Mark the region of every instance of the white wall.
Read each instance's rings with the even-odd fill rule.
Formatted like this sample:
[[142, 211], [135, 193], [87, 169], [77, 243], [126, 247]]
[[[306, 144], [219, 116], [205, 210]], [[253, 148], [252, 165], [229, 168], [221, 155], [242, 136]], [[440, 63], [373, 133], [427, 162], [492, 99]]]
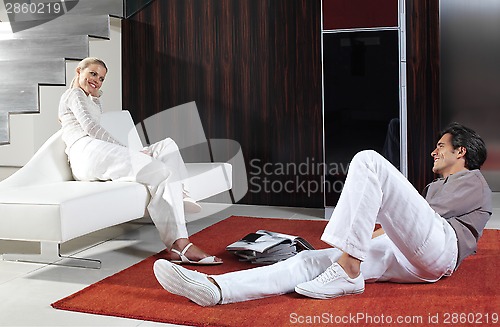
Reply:
[[8, 16], [5, 8], [4, 1], [0, 1], [0, 21], [5, 22], [9, 21], [8, 18]]
[[[26, 163], [46, 140], [60, 128], [57, 115], [59, 99], [62, 94], [67, 88], [67, 86], [40, 86], [40, 114], [23, 114], [10, 116], [10, 132], [11, 144], [0, 146], [0, 180], [4, 179]], [[90, 39], [89, 55], [101, 58], [106, 62], [109, 70], [102, 88], [103, 94], [101, 101], [105, 111], [121, 110], [122, 106], [121, 41], [121, 20], [117, 18], [111, 18], [110, 40], [96, 39]], [[66, 85], [70, 83], [73, 77], [78, 61], [68, 61], [66, 67]]]

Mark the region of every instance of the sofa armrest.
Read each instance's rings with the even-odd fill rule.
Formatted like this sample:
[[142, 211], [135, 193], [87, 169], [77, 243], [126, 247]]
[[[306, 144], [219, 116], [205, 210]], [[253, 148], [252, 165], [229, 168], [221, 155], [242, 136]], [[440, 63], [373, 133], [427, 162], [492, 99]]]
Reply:
[[63, 181], [74, 180], [69, 165], [67, 156], [65, 152], [65, 144], [62, 139], [62, 131], [60, 130], [48, 139], [32, 157], [29, 162], [9, 177], [0, 183], [0, 188], [7, 187], [44, 184]]

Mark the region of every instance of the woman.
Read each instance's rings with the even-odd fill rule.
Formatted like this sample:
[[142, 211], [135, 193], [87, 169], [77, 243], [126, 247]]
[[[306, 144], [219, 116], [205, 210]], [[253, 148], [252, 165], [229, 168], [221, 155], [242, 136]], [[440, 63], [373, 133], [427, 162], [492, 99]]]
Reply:
[[59, 118], [62, 125], [62, 134], [73, 175], [78, 180], [90, 181], [94, 180], [135, 181], [146, 185], [151, 195], [148, 211], [160, 234], [162, 240], [169, 250], [167, 256], [171, 262], [208, 265], [222, 263], [221, 259], [207, 254], [189, 241], [185, 223], [183, 203], [187, 211], [198, 211], [202, 208], [186, 194], [182, 180], [187, 176], [183, 160], [174, 141], [168, 138], [145, 148], [141, 151], [132, 151], [118, 141], [101, 126], [99, 121], [102, 110], [99, 98], [101, 94], [100, 89], [105, 79], [108, 69], [102, 60], [95, 58], [86, 58], [79, 63], [71, 87], [62, 95], [59, 106]]

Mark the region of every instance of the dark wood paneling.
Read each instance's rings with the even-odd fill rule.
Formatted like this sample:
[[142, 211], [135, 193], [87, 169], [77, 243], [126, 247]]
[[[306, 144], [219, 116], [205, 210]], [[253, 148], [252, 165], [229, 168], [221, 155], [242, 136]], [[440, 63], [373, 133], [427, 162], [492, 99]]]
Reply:
[[440, 126], [439, 67], [439, 1], [431, 0], [414, 0], [407, 2], [407, 93], [408, 115], [408, 175], [410, 181], [420, 192], [434, 177], [432, 170], [432, 161], [430, 154], [435, 145]]
[[[322, 191], [308, 192], [308, 186], [321, 186], [321, 173], [316, 171], [317, 165], [322, 162], [321, 66], [320, 61], [320, 0], [157, 0], [129, 19], [124, 20], [122, 25], [123, 47], [123, 106], [130, 110], [136, 123], [168, 108], [192, 101], [196, 102], [207, 137], [234, 139], [240, 143], [246, 160], [249, 177], [254, 177], [248, 193], [240, 203], [317, 207], [323, 207]], [[290, 171], [278, 172], [280, 166], [297, 167], [301, 164], [310, 171], [303, 170], [296, 175]], [[268, 193], [264, 191], [265, 177], [276, 187]], [[264, 164], [271, 173], [269, 177], [263, 175]], [[282, 189], [285, 182], [289, 182], [289, 191]]]
[[[288, 164], [305, 164], [312, 171], [313, 163], [321, 163], [321, 118], [320, 13], [320, 1], [266, 0], [169, 0], [156, 1], [130, 19], [123, 20], [123, 104], [131, 111], [136, 122], [174, 106], [191, 101], [196, 101], [208, 138], [232, 138], [240, 143], [246, 158], [249, 177], [256, 176], [256, 170], [266, 164], [272, 168]], [[433, 177], [430, 157], [439, 129], [439, 83], [438, 2], [431, 0], [415, 0], [407, 2], [408, 125], [409, 179], [420, 191]], [[252, 192], [252, 187], [241, 203], [322, 207], [321, 192], [305, 193], [301, 191], [300, 182], [320, 183], [320, 176], [316, 171], [309, 174], [301, 174], [293, 186], [298, 192]], [[281, 176], [271, 174], [270, 181], [285, 182], [294, 178], [288, 174]]]

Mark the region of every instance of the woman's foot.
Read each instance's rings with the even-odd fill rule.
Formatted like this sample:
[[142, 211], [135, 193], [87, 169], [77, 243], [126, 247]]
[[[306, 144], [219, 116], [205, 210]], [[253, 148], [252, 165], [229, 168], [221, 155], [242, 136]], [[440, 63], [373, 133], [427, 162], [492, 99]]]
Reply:
[[174, 242], [169, 252], [168, 250], [166, 259], [172, 262], [180, 264], [188, 264], [209, 265], [222, 264], [223, 260], [215, 256], [211, 256], [203, 251], [195, 245], [190, 242], [188, 238], [182, 238], [184, 239], [179, 239]]

